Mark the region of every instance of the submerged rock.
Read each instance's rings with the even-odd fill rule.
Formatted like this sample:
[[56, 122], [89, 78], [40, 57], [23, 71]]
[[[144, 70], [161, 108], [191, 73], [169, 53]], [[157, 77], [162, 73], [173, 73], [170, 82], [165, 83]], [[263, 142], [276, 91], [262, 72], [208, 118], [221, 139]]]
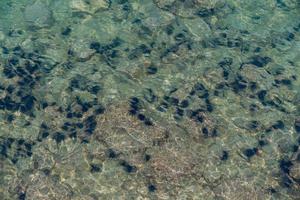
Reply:
[[89, 44], [88, 42], [83, 40], [79, 40], [79, 41], [73, 44], [72, 43], [71, 49], [74, 55], [78, 61], [82, 62], [86, 61], [90, 59], [94, 53], [94, 50], [93, 50], [89, 48]]
[[246, 81], [250, 83], [251, 82], [255, 83], [260, 86], [262, 85], [263, 86], [267, 89], [269, 89], [271, 88], [273, 83], [274, 83], [274, 77], [264, 69], [262, 68], [258, 68], [251, 64], [244, 64], [240, 72], [240, 74]]
[[140, 9], [144, 11], [145, 15], [144, 24], [148, 27], [149, 27], [153, 28], [162, 26], [167, 25], [171, 23], [171, 21], [175, 19], [174, 15], [169, 12], [167, 12], [158, 8], [152, 3], [148, 2], [145, 2], [145, 4], [143, 8], [137, 8], [135, 9]]
[[100, 10], [105, 9], [107, 9], [110, 5], [110, 1], [106, 0], [91, 0], [87, 1], [81, 0], [73, 0], [70, 2], [70, 6], [74, 11], [81, 12], [85, 12], [91, 14], [93, 14]]
[[200, 18], [195, 18], [191, 19], [188, 18], [184, 19], [183, 20], [183, 21], [185, 25], [189, 30], [190, 32], [193, 36], [196, 41], [200, 41], [201, 40], [205, 37], [210, 37], [208, 36], [212, 33], [211, 32], [209, 25], [202, 19]]
[[53, 23], [52, 13], [48, 6], [40, 1], [36, 1], [35, 3], [27, 6], [24, 11], [24, 16], [26, 21], [32, 26], [39, 28], [41, 28], [49, 26]]
[[290, 170], [290, 174], [293, 179], [300, 184], [300, 164], [299, 162], [295, 162], [291, 168]]

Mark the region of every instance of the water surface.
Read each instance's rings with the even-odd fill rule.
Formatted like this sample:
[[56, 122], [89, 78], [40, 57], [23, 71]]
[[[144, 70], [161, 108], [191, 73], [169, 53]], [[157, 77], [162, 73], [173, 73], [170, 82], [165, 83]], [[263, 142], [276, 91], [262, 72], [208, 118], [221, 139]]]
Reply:
[[300, 42], [300, 1], [294, 0], [87, 0], [1, 0], [0, 6], [0, 199], [61, 200], [132, 199], [198, 199], [203, 200], [300, 199]]

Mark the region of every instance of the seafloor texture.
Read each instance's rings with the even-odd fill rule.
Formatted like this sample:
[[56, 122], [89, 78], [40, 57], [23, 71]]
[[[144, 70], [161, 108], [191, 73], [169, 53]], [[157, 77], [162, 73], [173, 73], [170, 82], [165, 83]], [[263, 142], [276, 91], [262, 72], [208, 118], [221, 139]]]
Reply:
[[300, 0], [0, 0], [0, 191], [0, 200], [57, 200], [164, 199], [235, 200], [300, 199]]

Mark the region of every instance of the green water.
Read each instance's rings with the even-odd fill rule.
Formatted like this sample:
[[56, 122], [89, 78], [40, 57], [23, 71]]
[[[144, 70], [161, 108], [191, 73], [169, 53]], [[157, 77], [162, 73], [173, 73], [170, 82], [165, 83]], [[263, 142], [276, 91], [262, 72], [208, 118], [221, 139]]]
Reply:
[[300, 199], [300, 4], [299, 0], [97, 0], [1, 0], [0, 5], [0, 200], [57, 200], [166, 199], [233, 200]]

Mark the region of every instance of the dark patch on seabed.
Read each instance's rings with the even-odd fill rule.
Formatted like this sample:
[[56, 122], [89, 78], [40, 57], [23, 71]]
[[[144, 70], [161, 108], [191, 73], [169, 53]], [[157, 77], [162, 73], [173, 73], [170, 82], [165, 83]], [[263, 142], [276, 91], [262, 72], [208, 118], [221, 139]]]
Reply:
[[0, 8], [0, 199], [38, 200], [53, 199], [61, 200], [138, 199], [300, 199], [300, 29], [300, 3], [296, 0], [221, 0], [56, 0], [52, 1], [36, 0], [1, 0]]

